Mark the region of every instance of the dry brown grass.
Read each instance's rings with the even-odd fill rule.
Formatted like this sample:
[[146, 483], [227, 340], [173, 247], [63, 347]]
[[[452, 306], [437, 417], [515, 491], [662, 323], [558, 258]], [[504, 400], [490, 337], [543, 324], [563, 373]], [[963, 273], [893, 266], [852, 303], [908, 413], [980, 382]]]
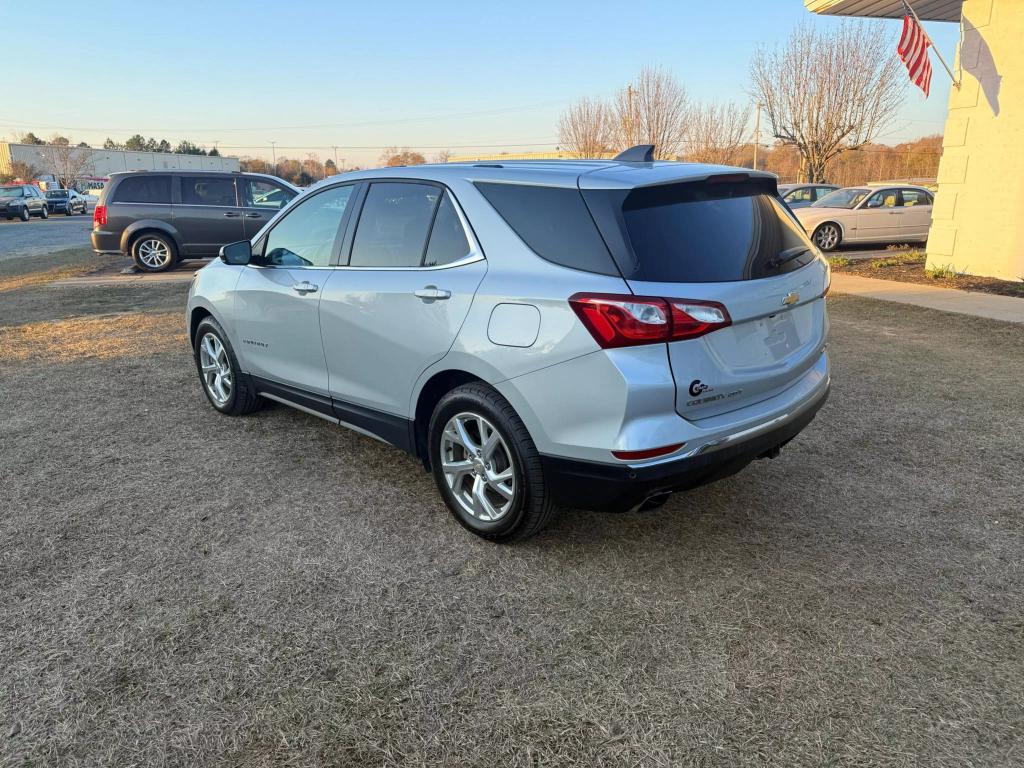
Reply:
[[20, 274], [5, 277], [0, 274], [0, 293], [18, 290], [46, 284], [56, 281], [86, 275], [99, 270], [121, 259], [116, 256], [96, 256], [88, 261], [39, 271], [27, 271]]
[[0, 362], [11, 363], [30, 361], [41, 364], [52, 363], [64, 363], [91, 358], [105, 360], [124, 357], [148, 355], [183, 347], [187, 343], [181, 313], [165, 313], [145, 314], [127, 313], [114, 315], [77, 317], [5, 327], [0, 326]]

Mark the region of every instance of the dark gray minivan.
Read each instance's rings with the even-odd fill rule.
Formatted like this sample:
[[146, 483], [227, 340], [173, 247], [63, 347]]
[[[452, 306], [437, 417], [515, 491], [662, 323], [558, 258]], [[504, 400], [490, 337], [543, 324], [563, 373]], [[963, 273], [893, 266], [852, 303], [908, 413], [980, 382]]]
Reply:
[[182, 259], [215, 257], [222, 245], [253, 237], [273, 216], [299, 193], [299, 189], [279, 178], [263, 174], [217, 171], [182, 171], [135, 171], [112, 174], [94, 211], [91, 239], [93, 250], [98, 253], [121, 253], [131, 257], [140, 270], [148, 272], [166, 271]]

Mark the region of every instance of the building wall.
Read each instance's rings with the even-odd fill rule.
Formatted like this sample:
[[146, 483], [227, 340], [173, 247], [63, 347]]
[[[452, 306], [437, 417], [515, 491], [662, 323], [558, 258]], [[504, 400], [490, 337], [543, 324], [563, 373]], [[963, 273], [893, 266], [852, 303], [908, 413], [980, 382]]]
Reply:
[[[91, 176], [105, 177], [114, 172], [141, 170], [183, 169], [236, 171], [240, 169], [238, 157], [190, 155], [179, 154], [98, 149], [91, 149]], [[9, 171], [11, 163], [20, 161], [31, 164], [45, 172], [50, 172], [45, 156], [47, 147], [43, 145], [10, 144], [0, 143], [0, 172]]]
[[[951, 88], [943, 151], [938, 173], [939, 185], [928, 246], [928, 268], [951, 266], [958, 271], [1016, 281], [1024, 278], [1024, 44], [1024, 0], [965, 0], [963, 5], [962, 36], [954, 69], [962, 79], [961, 89]], [[935, 77], [946, 76], [935, 61]]]

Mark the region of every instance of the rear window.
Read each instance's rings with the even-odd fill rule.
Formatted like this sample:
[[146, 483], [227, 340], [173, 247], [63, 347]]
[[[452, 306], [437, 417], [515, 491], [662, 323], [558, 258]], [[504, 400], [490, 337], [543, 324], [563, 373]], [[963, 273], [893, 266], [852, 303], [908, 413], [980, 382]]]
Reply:
[[171, 177], [167, 175], [154, 175], [150, 176], [138, 176], [125, 178], [117, 185], [112, 202], [147, 203], [158, 204], [171, 202]]
[[698, 182], [652, 186], [627, 190], [588, 190], [584, 193], [602, 229], [619, 230], [605, 233], [605, 240], [620, 245], [613, 252], [625, 278], [633, 280], [656, 282], [727, 282], [763, 278], [791, 271], [807, 264], [815, 258], [813, 248], [802, 229], [766, 182], [757, 179], [719, 183]]
[[607, 275], [618, 275], [618, 271], [578, 189], [516, 184], [477, 182], [476, 186], [488, 201], [527, 246], [545, 260], [570, 268]]

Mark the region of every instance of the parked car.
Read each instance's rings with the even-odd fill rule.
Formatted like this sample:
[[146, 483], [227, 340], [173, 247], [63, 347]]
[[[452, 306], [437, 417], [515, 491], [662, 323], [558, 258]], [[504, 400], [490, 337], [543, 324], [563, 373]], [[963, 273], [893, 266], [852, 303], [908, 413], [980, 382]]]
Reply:
[[209, 171], [138, 171], [112, 174], [94, 210], [91, 240], [96, 253], [121, 253], [131, 257], [139, 269], [146, 272], [160, 272], [169, 269], [182, 259], [216, 256], [222, 245], [253, 235], [300, 192], [283, 179], [263, 174]]
[[44, 219], [48, 218], [49, 210], [46, 199], [37, 187], [27, 184], [15, 185], [0, 186], [0, 214], [8, 220], [16, 217], [24, 221], [28, 221], [30, 217], [34, 215]]
[[906, 185], [843, 188], [832, 193], [810, 206], [795, 211], [796, 216], [817, 247], [824, 251], [833, 251], [842, 243], [927, 242], [934, 198], [932, 192], [922, 187]]
[[837, 185], [825, 184], [790, 184], [779, 186], [779, 193], [792, 210], [809, 206], [839, 188]]
[[203, 389], [212, 407], [226, 415], [248, 414], [265, 398], [290, 405], [405, 449], [423, 461], [456, 521], [478, 536], [500, 541], [524, 538], [542, 529], [560, 507], [617, 510], [661, 505], [670, 493], [730, 476], [755, 459], [773, 457], [810, 422], [830, 391], [825, 300], [830, 271], [777, 194], [775, 178], [761, 172], [696, 164], [645, 161], [651, 153], [635, 148], [612, 160], [450, 164], [378, 169], [330, 177], [305, 192], [252, 238], [225, 246], [191, 284], [185, 319]]
[[79, 212], [83, 214], [87, 213], [88, 209], [88, 203], [84, 196], [74, 190], [64, 189], [48, 189], [45, 193], [47, 204], [51, 212], [58, 213], [64, 213], [69, 216]]

